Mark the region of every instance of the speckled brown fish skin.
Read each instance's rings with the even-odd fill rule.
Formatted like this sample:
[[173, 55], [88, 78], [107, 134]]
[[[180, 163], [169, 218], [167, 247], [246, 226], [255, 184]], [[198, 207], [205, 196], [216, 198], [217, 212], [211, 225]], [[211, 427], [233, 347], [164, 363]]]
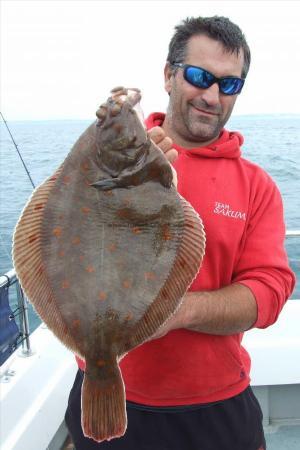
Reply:
[[[61, 167], [34, 193], [17, 226], [14, 239], [14, 254], [15, 266], [23, 288], [43, 319], [63, 343], [86, 360], [86, 371], [82, 394], [82, 424], [85, 435], [99, 441], [123, 435], [126, 429], [126, 418], [124, 388], [118, 364], [120, 357], [152, 336], [180, 305], [182, 297], [198, 271], [204, 254], [205, 237], [201, 221], [190, 205], [181, 198], [172, 184], [172, 170], [162, 152], [152, 143], [133, 108], [140, 100], [140, 91], [117, 88], [97, 112], [98, 120], [80, 137]], [[33, 267], [38, 276], [33, 280]]]

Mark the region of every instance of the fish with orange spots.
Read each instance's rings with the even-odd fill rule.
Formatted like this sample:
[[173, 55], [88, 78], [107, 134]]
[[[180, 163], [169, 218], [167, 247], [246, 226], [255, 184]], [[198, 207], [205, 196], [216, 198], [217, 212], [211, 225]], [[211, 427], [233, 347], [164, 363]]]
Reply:
[[67, 347], [87, 362], [82, 391], [82, 426], [84, 434], [99, 442], [124, 435], [127, 425], [124, 386], [118, 363], [128, 352], [150, 339], [177, 310], [186, 291], [198, 272], [204, 255], [205, 235], [201, 220], [190, 204], [179, 195], [173, 183], [172, 169], [161, 150], [152, 142], [137, 111], [141, 95], [138, 89], [116, 88], [96, 113], [98, 118], [81, 136], [57, 171], [34, 191], [17, 224], [14, 235], [13, 252], [14, 265], [23, 289], [44, 322]]

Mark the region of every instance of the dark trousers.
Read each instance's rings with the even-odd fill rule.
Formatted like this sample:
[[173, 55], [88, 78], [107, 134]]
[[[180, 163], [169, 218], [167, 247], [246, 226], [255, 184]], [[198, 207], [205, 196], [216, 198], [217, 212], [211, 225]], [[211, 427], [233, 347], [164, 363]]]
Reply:
[[250, 387], [238, 395], [230, 399], [210, 404], [173, 407], [153, 407], [127, 402], [128, 427], [124, 437], [98, 443], [84, 436], [81, 427], [81, 389], [83, 378], [83, 372], [79, 370], [72, 388], [65, 417], [66, 423], [75, 446], [76, 450], [192, 450], [262, 450], [266, 448], [262, 424], [262, 414], [259, 404]]

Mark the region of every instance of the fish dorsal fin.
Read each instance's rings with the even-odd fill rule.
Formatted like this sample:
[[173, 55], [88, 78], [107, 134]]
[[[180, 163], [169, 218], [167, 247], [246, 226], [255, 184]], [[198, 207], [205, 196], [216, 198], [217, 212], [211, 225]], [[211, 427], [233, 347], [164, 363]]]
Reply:
[[41, 231], [43, 215], [43, 211], [51, 191], [62, 170], [61, 166], [56, 172], [34, 191], [25, 207], [21, 216], [16, 226], [13, 238], [13, 263], [21, 285], [26, 295], [33, 304], [37, 312], [41, 318], [60, 340], [69, 348], [78, 354], [82, 354], [68, 330], [59, 311], [57, 300], [54, 296], [44, 269], [43, 265], [41, 243]]

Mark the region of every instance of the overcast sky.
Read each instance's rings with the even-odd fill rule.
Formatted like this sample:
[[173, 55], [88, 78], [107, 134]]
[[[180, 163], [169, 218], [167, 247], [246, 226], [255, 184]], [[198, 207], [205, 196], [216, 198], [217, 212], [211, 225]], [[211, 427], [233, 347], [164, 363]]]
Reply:
[[252, 51], [252, 63], [244, 90], [236, 103], [235, 114], [282, 113], [300, 113], [299, 81], [300, 77], [300, 1], [241, 1], [173, 1], [120, 1], [42, 0], [30, 1], [1, 0], [1, 111], [8, 120], [21, 119], [92, 119], [98, 105], [104, 101], [112, 87], [119, 85], [139, 87], [143, 94], [142, 106], [146, 114], [152, 111], [165, 110], [167, 99], [163, 86], [163, 71], [169, 41], [175, 25], [187, 16], [225, 15], [238, 24], [244, 32]]

